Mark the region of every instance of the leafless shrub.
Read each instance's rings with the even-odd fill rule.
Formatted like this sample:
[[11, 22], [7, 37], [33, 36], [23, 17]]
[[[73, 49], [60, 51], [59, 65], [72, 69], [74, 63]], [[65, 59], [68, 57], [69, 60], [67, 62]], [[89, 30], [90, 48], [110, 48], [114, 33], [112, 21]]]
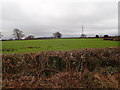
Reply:
[[[118, 86], [117, 82], [120, 82], [119, 76], [115, 76], [113, 75], [118, 74], [119, 74], [120, 70], [119, 65], [120, 67], [120, 48], [115, 48], [86, 49], [82, 50], [64, 51], [52, 51], [36, 53], [18, 54], [6, 55], [2, 55], [2, 61], [3, 69], [2, 67], [3, 77], [3, 87], [6, 88], [21, 88], [32, 87], [36, 88], [43, 87], [50, 87], [54, 88], [65, 87], [65, 88], [72, 87], [80, 88], [85, 87], [111, 87], [112, 84], [113, 88], [119, 87]], [[114, 76], [114, 80], [114, 81], [110, 81], [106, 79], [105, 79], [105, 75], [108, 79], [110, 75], [111, 76]], [[108, 83], [106, 83], [101, 79], [104, 78]], [[95, 79], [96, 77], [100, 79], [99, 80]], [[99, 74], [98, 76], [93, 76], [96, 75]], [[57, 79], [52, 79], [56, 77]], [[111, 77], [110, 78], [110, 80], [112, 80]], [[64, 80], [69, 80], [67, 81]]]

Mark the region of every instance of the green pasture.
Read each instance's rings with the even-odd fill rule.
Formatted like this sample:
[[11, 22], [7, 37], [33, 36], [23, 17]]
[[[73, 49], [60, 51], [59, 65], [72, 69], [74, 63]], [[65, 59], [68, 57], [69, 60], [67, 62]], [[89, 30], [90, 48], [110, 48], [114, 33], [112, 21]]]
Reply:
[[76, 50], [86, 48], [94, 48], [109, 47], [116, 47], [118, 46], [118, 42], [116, 41], [110, 41], [99, 39], [43, 39], [39, 40], [24, 40], [8, 41], [2, 41], [2, 53], [5, 54], [16, 53], [14, 54], [21, 53], [36, 52], [45, 51], [58, 50], [56, 51], [65, 50]]

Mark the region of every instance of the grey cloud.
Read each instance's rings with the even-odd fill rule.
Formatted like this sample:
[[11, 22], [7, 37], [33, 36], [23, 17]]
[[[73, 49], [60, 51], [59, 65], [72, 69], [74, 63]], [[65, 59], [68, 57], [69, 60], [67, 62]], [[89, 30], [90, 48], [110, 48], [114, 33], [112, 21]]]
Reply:
[[[14, 28], [18, 28], [20, 29], [27, 35], [31, 34], [37, 36], [35, 37], [44, 36], [52, 36], [52, 33], [59, 31], [64, 35], [62, 36], [80, 36], [81, 32], [81, 26], [84, 25], [85, 29], [85, 33], [89, 36], [90, 36], [98, 34], [104, 35], [102, 34], [106, 33], [110, 35], [117, 35], [117, 20], [118, 22], [117, 15], [118, 15], [117, 8], [117, 3], [111, 2], [104, 2], [100, 3], [100, 2], [91, 3], [87, 2], [87, 3], [80, 2], [78, 3], [73, 1], [72, 3], [68, 1], [69, 2], [58, 2], [50, 5], [47, 2], [48, 6], [47, 8], [45, 4], [45, 6], [41, 4], [37, 6], [33, 5], [35, 7], [28, 7], [16, 2], [4, 2], [3, 5], [3, 18], [2, 16], [3, 22], [3, 31], [4, 37], [11, 37], [12, 31]], [[9, 35], [8, 33], [9, 31]]]

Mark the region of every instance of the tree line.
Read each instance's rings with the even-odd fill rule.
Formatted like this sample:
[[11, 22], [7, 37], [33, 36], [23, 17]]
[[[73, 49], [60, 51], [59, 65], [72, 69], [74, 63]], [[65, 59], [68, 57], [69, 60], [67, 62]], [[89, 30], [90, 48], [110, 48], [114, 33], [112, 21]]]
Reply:
[[[13, 32], [12, 36], [17, 40], [20, 40], [26, 35], [23, 33], [24, 32], [16, 28], [13, 30]], [[59, 32], [55, 32], [57, 33], [53, 33], [54, 38], [61, 38], [62, 36], [63, 35]], [[34, 36], [32, 35], [28, 35], [28, 36], [24, 38], [26, 39], [34, 39]], [[0, 33], [0, 38], [4, 37], [3, 36], [1, 32]]]
[[[13, 32], [12, 36], [17, 40], [20, 40], [26, 35], [23, 33], [24, 32], [16, 28], [13, 30]], [[55, 32], [57, 33], [53, 33], [54, 38], [61, 38], [62, 36], [63, 35], [59, 32]], [[28, 36], [24, 38], [26, 39], [34, 39], [34, 36], [32, 35], [28, 35]], [[96, 34], [95, 38], [99, 38], [101, 36], [97, 35]], [[0, 38], [4, 37], [3, 36], [1, 32], [0, 33]], [[109, 37], [109, 35], [105, 35], [102, 37], [106, 37], [104, 38]], [[81, 37], [86, 37], [86, 35], [81, 35]]]

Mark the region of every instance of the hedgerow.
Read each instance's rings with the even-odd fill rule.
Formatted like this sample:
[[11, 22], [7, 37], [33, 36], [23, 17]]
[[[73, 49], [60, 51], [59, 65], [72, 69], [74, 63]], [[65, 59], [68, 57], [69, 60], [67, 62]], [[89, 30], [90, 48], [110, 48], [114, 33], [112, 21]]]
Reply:
[[[2, 60], [3, 86], [5, 88], [16, 88], [14, 87], [21, 88], [26, 88], [30, 87], [39, 88], [44, 87], [42, 88], [50, 87], [54, 88], [65, 87], [73, 87], [71, 88], [78, 87], [107, 87], [119, 88], [118, 82], [120, 81], [119, 75], [120, 73], [120, 47], [115, 47], [117, 48], [101, 48], [91, 49], [93, 48], [81, 50], [65, 51], [52, 51], [36, 53], [16, 54], [2, 55]], [[108, 77], [111, 76], [115, 76], [114, 81], [106, 80], [111, 78]], [[57, 81], [52, 78], [54, 77], [58, 77]], [[65, 79], [64, 75], [69, 75]], [[65, 81], [60, 81], [63, 80], [68, 80], [67, 82]], [[114, 75], [118, 75], [119, 76], [116, 76]], [[105, 80], [101, 79], [104, 78]], [[97, 77], [98, 79], [95, 78]], [[57, 83], [59, 84], [54, 84]]]

